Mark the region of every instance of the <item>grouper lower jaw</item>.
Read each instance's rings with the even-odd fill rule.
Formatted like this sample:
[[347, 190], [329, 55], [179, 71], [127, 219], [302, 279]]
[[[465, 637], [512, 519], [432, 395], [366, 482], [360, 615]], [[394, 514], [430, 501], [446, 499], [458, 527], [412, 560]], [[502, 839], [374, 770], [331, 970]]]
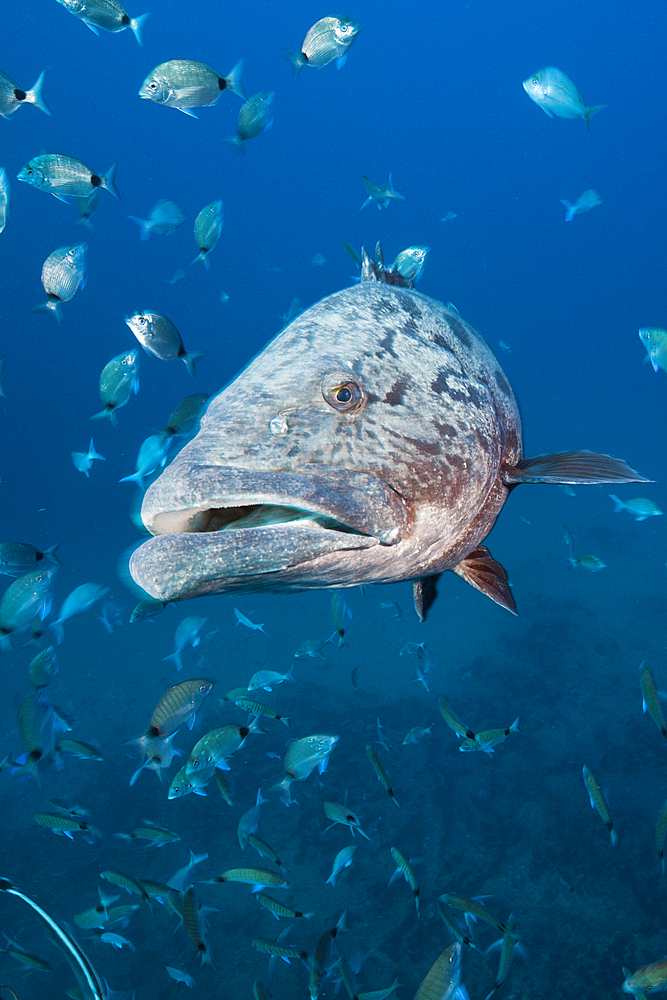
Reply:
[[374, 537], [324, 528], [316, 521], [299, 520], [272, 526], [200, 533], [186, 532], [159, 535], [143, 543], [132, 555], [129, 568], [134, 581], [155, 599], [166, 601], [223, 593], [269, 591], [280, 592], [351, 585], [357, 582], [358, 563], [356, 558], [361, 550], [378, 547], [381, 543]]

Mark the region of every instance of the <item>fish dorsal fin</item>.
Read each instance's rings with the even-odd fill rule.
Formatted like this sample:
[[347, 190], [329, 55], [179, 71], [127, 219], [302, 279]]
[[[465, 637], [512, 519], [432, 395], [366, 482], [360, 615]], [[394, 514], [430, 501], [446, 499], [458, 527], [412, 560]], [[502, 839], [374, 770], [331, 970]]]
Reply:
[[388, 269], [385, 266], [381, 245], [378, 241], [376, 245], [376, 252], [377, 262], [373, 261], [363, 246], [361, 250], [362, 261], [361, 266], [361, 282], [377, 282], [412, 289], [415, 284], [402, 276], [394, 266]]
[[457, 566], [453, 567], [453, 571], [469, 584], [512, 613], [517, 614], [515, 603], [503, 567], [493, 559], [485, 546], [480, 545], [471, 552]]
[[418, 617], [421, 622], [425, 620], [430, 608], [437, 596], [437, 582], [441, 574], [437, 574], [429, 576], [418, 578], [412, 581], [413, 597], [414, 606]]

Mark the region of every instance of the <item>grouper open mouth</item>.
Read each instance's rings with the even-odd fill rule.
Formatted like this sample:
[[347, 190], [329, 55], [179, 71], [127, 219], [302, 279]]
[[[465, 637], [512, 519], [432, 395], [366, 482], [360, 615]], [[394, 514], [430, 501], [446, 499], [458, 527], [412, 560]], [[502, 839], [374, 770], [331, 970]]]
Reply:
[[[333, 470], [329, 473], [255, 471], [228, 467], [188, 466], [187, 477], [178, 475], [178, 459], [170, 468], [170, 476], [162, 476], [147, 490], [141, 513], [146, 526], [156, 537], [142, 544], [131, 557], [130, 570], [136, 582], [156, 598], [164, 600], [243, 589], [287, 590], [304, 585], [300, 569], [308, 565], [308, 586], [327, 586], [328, 579], [327, 555], [344, 551], [397, 544], [403, 537], [410, 521], [406, 502], [393, 487], [371, 475]], [[321, 570], [313, 576], [313, 562], [322, 560]]]

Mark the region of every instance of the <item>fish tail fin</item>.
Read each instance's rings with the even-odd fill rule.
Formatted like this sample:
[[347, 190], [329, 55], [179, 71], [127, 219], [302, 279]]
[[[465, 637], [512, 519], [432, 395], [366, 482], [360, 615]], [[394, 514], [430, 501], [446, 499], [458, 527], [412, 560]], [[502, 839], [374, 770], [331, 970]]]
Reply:
[[117, 426], [117, 420], [114, 408], [106, 405], [104, 409], [93, 415], [88, 419], [92, 420], [96, 420], [108, 418], [111, 422], [113, 426]]
[[584, 119], [586, 123], [587, 129], [590, 133], [590, 118], [595, 114], [608, 106], [604, 104], [600, 104], [592, 107], [587, 107], [584, 115]]
[[624, 509], [625, 505], [621, 499], [615, 495], [609, 494], [610, 498], [614, 501], [615, 505], [614, 509], [614, 513], [619, 513]]
[[223, 141], [227, 143], [235, 146], [240, 154], [245, 154], [245, 147], [244, 140], [238, 136], [232, 136], [224, 137]]
[[565, 221], [568, 222], [572, 221], [576, 213], [576, 206], [569, 202], [568, 200], [560, 199], [561, 203], [566, 209], [566, 214]]
[[143, 47], [143, 40], [142, 33], [143, 27], [146, 21], [150, 16], [148, 12], [136, 18], [130, 20], [130, 27], [139, 45]]
[[120, 200], [120, 195], [115, 184], [115, 177], [117, 169], [117, 164], [113, 163], [106, 172], [106, 174], [101, 178], [102, 186], [106, 188], [117, 200]]
[[59, 325], [62, 321], [62, 313], [59, 300], [55, 298], [50, 298], [45, 302], [35, 307], [30, 311], [40, 312], [44, 312], [53, 316]]
[[143, 476], [141, 472], [135, 472], [135, 473], [123, 478], [118, 481], [121, 482], [135, 482], [140, 490], [144, 490]]
[[292, 803], [291, 792], [290, 787], [293, 779], [289, 776], [286, 776], [283, 780], [274, 785], [269, 788], [269, 792], [278, 791], [281, 799], [285, 805], [289, 807]]
[[228, 89], [239, 96], [245, 101], [247, 96], [240, 79], [243, 68], [243, 59], [240, 59], [234, 66], [225, 79], [226, 87]]
[[82, 216], [75, 224], [78, 226], [82, 226], [86, 228], [90, 232], [95, 232], [95, 228], [90, 220], [90, 218], [86, 216]]
[[61, 562], [59, 558], [56, 553], [58, 548], [59, 548], [59, 544], [56, 544], [44, 550], [43, 556], [56, 565], [61, 565]]
[[129, 216], [128, 214], [128, 218], [136, 223], [140, 228], [140, 240], [146, 240], [151, 236], [152, 229], [150, 220], [144, 220], [137, 217]]
[[520, 728], [520, 717], [517, 717], [509, 728], [510, 728], [510, 732], [518, 733], [522, 732]]
[[549, 454], [520, 460], [514, 467], [504, 469], [500, 475], [504, 484], [510, 487], [523, 483], [546, 484], [581, 484], [627, 482], [651, 482], [634, 470], [625, 462], [607, 455], [586, 451], [575, 451]]
[[183, 664], [180, 655], [180, 651], [177, 650], [173, 653], [168, 655], [163, 658], [163, 661], [173, 660], [175, 664], [178, 671], [182, 671]]
[[210, 263], [208, 260], [208, 249], [201, 248], [199, 255], [191, 262], [191, 266], [201, 261], [207, 271], [210, 270]]
[[54, 631], [57, 644], [61, 643], [64, 637], [64, 632], [63, 627], [60, 621], [56, 620], [57, 621], [52, 622], [50, 626]]
[[25, 101], [34, 105], [45, 113], [46, 115], [51, 116], [51, 112], [42, 97], [42, 88], [44, 76], [44, 71], [43, 71], [31, 89], [26, 94]]
[[195, 362], [205, 356], [206, 352], [187, 352], [180, 356], [184, 363], [191, 377], [195, 375]]
[[405, 200], [405, 196], [395, 191], [393, 187], [392, 178], [391, 172], [389, 172], [388, 179], [386, 189], [387, 197]]
[[302, 53], [294, 54], [289, 50], [284, 48], [281, 51], [292, 64], [294, 72], [294, 79], [297, 79], [303, 66], [306, 61]]
[[105, 457], [96, 452], [94, 445], [93, 440], [91, 437], [88, 454], [88, 458], [92, 460], [97, 460], [106, 461]]

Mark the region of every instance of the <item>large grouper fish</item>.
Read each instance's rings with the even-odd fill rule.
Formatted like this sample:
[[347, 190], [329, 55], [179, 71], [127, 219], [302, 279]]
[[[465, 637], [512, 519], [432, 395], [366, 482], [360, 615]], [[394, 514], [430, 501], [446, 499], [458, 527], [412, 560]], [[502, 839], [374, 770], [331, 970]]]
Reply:
[[406, 285], [396, 268], [385, 269], [379, 244], [375, 263], [364, 250], [360, 284], [324, 298], [293, 320], [208, 406], [199, 432], [145, 493], [141, 517], [153, 536], [132, 553], [130, 575], [152, 597], [165, 601], [222, 593], [304, 590], [412, 580], [416, 611], [423, 618], [434, 598], [437, 577], [448, 569], [507, 609], [516, 610], [504, 570], [482, 545], [511, 490], [520, 483], [584, 484], [646, 481], [623, 461], [584, 450], [523, 458], [520, 416], [511, 387], [485, 341], [457, 313]]

